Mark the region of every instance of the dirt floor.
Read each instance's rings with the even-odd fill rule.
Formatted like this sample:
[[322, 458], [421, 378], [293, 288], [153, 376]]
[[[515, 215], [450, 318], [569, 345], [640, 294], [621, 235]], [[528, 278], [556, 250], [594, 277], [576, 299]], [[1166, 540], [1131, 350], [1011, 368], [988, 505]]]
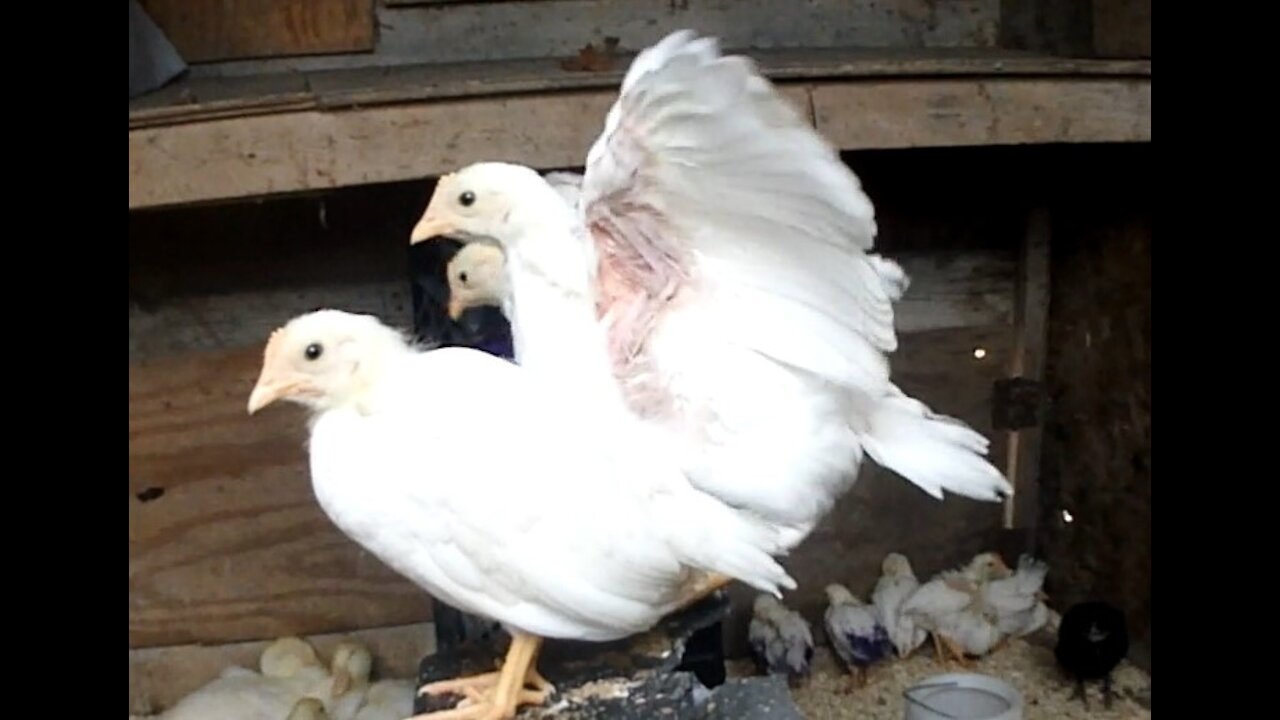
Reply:
[[[1092, 682], [1088, 687], [1088, 708], [1070, 697], [1075, 687], [1057, 669], [1050, 644], [1039, 639], [1011, 641], [1004, 649], [975, 663], [974, 671], [998, 677], [1010, 683], [1024, 695], [1024, 720], [1125, 720], [1150, 718], [1150, 675], [1126, 662], [1117, 669], [1113, 677], [1114, 700], [1111, 709], [1104, 709], [1100, 685]], [[865, 688], [850, 691], [849, 678], [826, 646], [817, 649], [811, 678], [792, 692], [796, 702], [809, 720], [836, 720], [846, 718], [869, 720], [902, 720], [905, 712], [903, 693], [907, 688], [933, 675], [950, 672], [935, 661], [927, 644], [905, 661], [880, 665], [872, 670]], [[736, 676], [750, 674], [755, 671], [749, 661], [732, 661], [729, 674]]]

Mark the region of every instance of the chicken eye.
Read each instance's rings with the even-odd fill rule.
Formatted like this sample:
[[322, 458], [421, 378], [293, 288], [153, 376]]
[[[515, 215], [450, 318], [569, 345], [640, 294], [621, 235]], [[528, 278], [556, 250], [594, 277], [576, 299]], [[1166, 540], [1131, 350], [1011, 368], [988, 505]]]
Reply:
[[306, 347], [304, 353], [307, 360], [313, 361], [319, 358], [323, 352], [323, 347], [318, 343], [312, 343]]
[[474, 204], [476, 200], [475, 194], [471, 191], [464, 191], [458, 198], [459, 203], [464, 207], [468, 207]]
[[468, 273], [464, 271], [458, 274], [458, 278], [460, 282], [464, 284], [468, 283]]

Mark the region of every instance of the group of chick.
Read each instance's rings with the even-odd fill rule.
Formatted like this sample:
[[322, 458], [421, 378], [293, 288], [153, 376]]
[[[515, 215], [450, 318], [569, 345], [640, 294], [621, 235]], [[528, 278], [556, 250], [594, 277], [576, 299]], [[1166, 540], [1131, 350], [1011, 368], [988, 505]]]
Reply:
[[226, 668], [219, 677], [185, 697], [165, 712], [146, 720], [358, 720], [402, 720], [413, 714], [414, 683], [407, 680], [382, 680], [371, 683], [372, 659], [370, 651], [360, 643], [348, 641], [336, 645], [328, 670], [323, 666], [313, 646], [298, 637], [276, 639], [260, 656], [258, 672], [237, 666]]
[[[968, 657], [982, 657], [997, 649], [1010, 638], [1030, 635], [1046, 625], [1051, 615], [1042, 588], [1048, 568], [1044, 562], [1022, 555], [1016, 569], [1010, 569], [996, 552], [981, 553], [960, 569], [946, 570], [921, 585], [908, 559], [900, 553], [889, 553], [882, 562], [882, 572], [867, 603], [840, 583], [825, 587], [829, 604], [824, 614], [824, 628], [836, 655], [849, 670], [858, 686], [865, 686], [868, 669], [883, 661], [911, 656], [931, 635], [940, 662], [968, 667]], [[750, 648], [760, 672], [787, 676], [793, 685], [809, 675], [815, 645], [809, 624], [799, 613], [789, 609], [771, 595], [759, 595], [755, 601], [749, 631]]]

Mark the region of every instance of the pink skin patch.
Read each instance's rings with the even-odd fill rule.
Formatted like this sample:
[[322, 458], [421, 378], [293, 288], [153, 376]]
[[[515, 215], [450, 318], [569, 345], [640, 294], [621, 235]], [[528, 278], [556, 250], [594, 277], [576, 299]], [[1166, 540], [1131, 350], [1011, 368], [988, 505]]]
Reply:
[[674, 411], [673, 402], [648, 353], [648, 341], [654, 329], [677, 295], [685, 287], [689, 274], [674, 244], [663, 240], [670, 232], [660, 215], [652, 206], [624, 203], [609, 207], [602, 203], [597, 205], [589, 226], [597, 244], [597, 318], [606, 319], [610, 356], [615, 374], [632, 409], [645, 418]]

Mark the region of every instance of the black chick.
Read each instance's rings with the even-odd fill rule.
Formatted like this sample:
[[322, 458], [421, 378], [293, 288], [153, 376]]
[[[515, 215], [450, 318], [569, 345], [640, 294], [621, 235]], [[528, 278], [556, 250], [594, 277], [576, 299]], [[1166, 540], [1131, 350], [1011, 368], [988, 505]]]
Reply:
[[1073, 698], [1078, 697], [1086, 707], [1085, 682], [1089, 680], [1102, 680], [1105, 706], [1110, 708], [1112, 701], [1111, 672], [1126, 656], [1129, 649], [1129, 638], [1124, 614], [1118, 609], [1103, 602], [1085, 602], [1074, 605], [1064, 614], [1059, 628], [1055, 656], [1059, 665], [1076, 679], [1077, 685]]

